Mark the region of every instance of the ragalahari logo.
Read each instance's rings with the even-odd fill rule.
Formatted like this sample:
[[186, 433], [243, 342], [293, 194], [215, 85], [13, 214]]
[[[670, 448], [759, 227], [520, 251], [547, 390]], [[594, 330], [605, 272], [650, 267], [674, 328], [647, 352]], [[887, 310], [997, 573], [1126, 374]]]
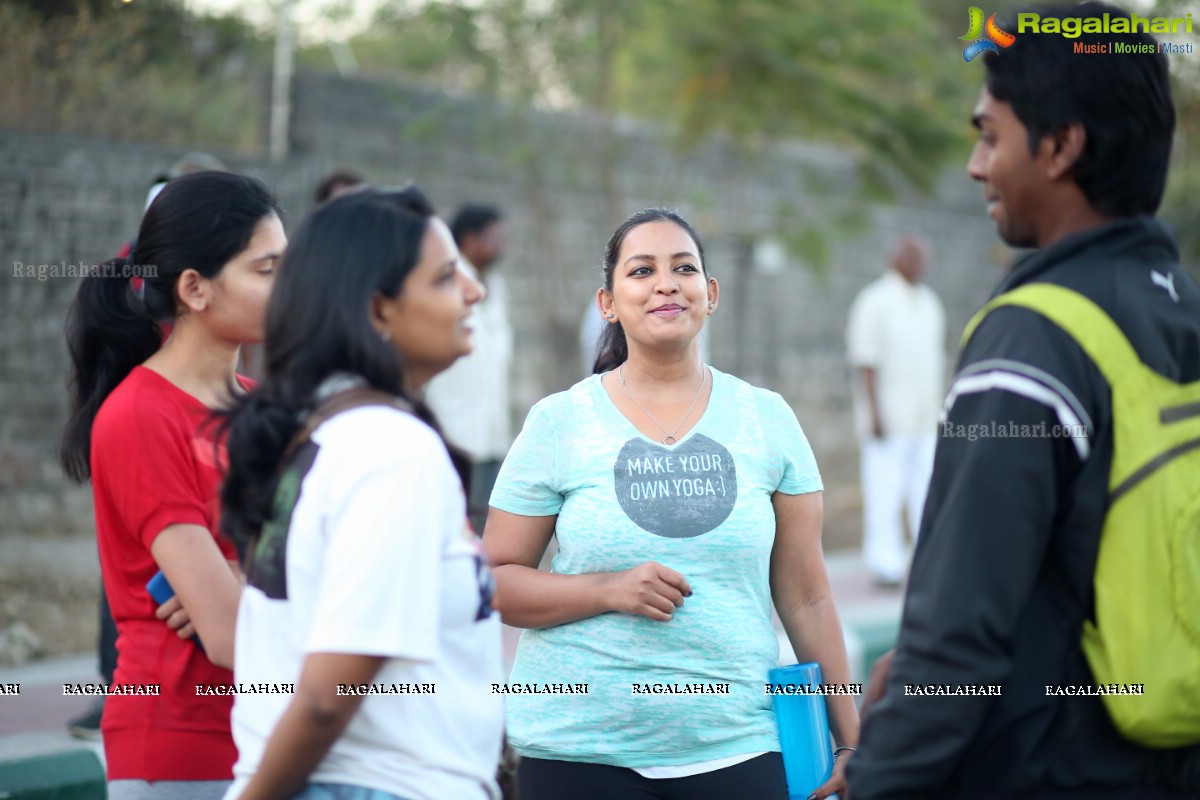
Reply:
[[1008, 48], [1016, 41], [1016, 37], [1000, 28], [995, 21], [995, 13], [989, 16], [985, 25], [983, 11], [977, 7], [969, 7], [969, 31], [959, 39], [970, 42], [963, 50], [964, 61], [969, 62], [982, 53], [987, 51], [999, 53], [1000, 48]]

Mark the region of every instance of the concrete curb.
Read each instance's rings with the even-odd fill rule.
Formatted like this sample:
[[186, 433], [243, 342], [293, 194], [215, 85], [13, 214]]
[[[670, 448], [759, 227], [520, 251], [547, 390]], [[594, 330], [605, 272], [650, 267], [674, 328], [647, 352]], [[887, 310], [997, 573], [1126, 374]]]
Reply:
[[94, 753], [86, 748], [12, 760], [0, 760], [0, 800], [105, 800], [107, 792], [104, 766]]

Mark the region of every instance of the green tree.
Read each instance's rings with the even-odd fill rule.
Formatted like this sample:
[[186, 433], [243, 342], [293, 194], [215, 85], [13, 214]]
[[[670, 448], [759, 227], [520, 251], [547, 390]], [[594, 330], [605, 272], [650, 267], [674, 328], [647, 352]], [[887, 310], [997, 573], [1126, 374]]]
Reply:
[[605, 115], [623, 114], [663, 122], [685, 145], [719, 132], [750, 146], [781, 139], [802, 138], [833, 142], [857, 152], [874, 187], [885, 183], [886, 175], [899, 174], [918, 186], [928, 187], [942, 159], [961, 152], [963, 103], [969, 96], [971, 77], [954, 67], [958, 49], [935, 18], [917, 0], [852, 0], [834, 5], [813, 0], [659, 0], [650, 3], [631, 0], [498, 0], [484, 4], [454, 0], [388, 8], [371, 31], [352, 43], [368, 71], [402, 70], [463, 90], [491, 92], [518, 102], [590, 109]]
[[[920, 0], [846, 0], [835, 5], [814, 0], [517, 0], [434, 0], [385, 6], [371, 28], [350, 42], [365, 73], [383, 76], [406, 74], [452, 90], [493, 95], [515, 108], [570, 109], [586, 113], [592, 144], [587, 160], [613, 226], [627, 210], [615, 178], [623, 144], [615, 127], [627, 118], [649, 121], [673, 145], [684, 150], [723, 139], [739, 145], [738, 170], [782, 141], [799, 140], [831, 143], [857, 156], [857, 182], [830, 192], [815, 168], [806, 181], [808, 196], [822, 195], [823, 202], [801, 214], [798, 204], [774, 209], [775, 222], [760, 230], [739, 229], [739, 219], [726, 219], [726, 232], [748, 237], [780, 233], [791, 254], [819, 271], [828, 265], [834, 239], [855, 229], [863, 221], [863, 198], [887, 198], [899, 187], [931, 188], [945, 162], [965, 158], [968, 141], [966, 119], [979, 72], [964, 67], [960, 42]], [[519, 165], [535, 195], [543, 164], [532, 130], [508, 139], [518, 143], [509, 157]], [[326, 55], [312, 49], [301, 58], [328, 63]], [[556, 208], [539, 209], [535, 197], [530, 205], [553, 220]], [[520, 127], [520, 115], [514, 112], [510, 124]], [[559, 249], [546, 241], [547, 253]]]
[[[1177, 122], [1172, 167], [1161, 216], [1172, 223], [1179, 237], [1183, 260], [1191, 266], [1192, 274], [1200, 278], [1200, 56], [1194, 54], [1168, 56], [1172, 72], [1173, 96], [1177, 113]], [[1181, 17], [1196, 10], [1194, 0], [1158, 0], [1152, 13], [1157, 16]], [[1178, 43], [1191, 42], [1194, 51], [1200, 49], [1200, 37], [1165, 36], [1160, 38]]]
[[257, 37], [246, 23], [237, 17], [203, 17], [188, 15], [180, 2], [99, 3], [63, 0], [35, 10], [29, 2], [0, 3], [0, 71], [6, 78], [0, 85], [0, 108], [11, 125], [25, 129], [71, 131], [111, 137], [187, 143], [198, 141], [246, 150], [257, 145], [262, 66], [269, 63], [269, 44]]

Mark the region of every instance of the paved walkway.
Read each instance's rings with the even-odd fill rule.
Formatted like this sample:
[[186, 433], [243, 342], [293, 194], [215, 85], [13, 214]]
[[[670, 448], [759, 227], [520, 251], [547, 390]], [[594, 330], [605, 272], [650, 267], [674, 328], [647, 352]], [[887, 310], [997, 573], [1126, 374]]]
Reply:
[[[67, 721], [88, 708], [91, 697], [63, 697], [63, 683], [99, 682], [95, 653], [36, 662], [15, 668], [0, 668], [0, 693], [6, 684], [20, 684], [20, 695], [0, 695], [0, 761], [89, 746], [103, 758], [101, 743], [85, 742], [71, 737], [66, 730]], [[870, 660], [893, 641], [901, 610], [902, 594], [899, 590], [886, 590], [875, 587], [856, 553], [837, 553], [827, 556], [827, 565], [839, 611], [843, 621], [854, 682], [866, 681]], [[506, 664], [511, 665], [520, 631], [506, 627], [503, 638]], [[790, 648], [781, 633], [781, 663], [794, 663]]]
[[20, 694], [16, 696], [0, 695], [0, 762], [66, 750], [92, 748], [103, 759], [101, 742], [87, 742], [71, 737], [65, 729], [68, 720], [87, 710], [93, 698], [63, 696], [63, 683], [99, 682], [95, 653], [84, 655], [38, 661], [14, 668], [0, 668], [0, 690], [7, 684], [20, 684]]

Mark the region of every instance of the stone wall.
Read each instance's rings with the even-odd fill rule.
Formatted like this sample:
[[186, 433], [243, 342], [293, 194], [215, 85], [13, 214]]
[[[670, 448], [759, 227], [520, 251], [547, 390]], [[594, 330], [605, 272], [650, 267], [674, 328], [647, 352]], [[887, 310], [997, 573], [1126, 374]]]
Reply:
[[[261, 157], [215, 152], [234, 168], [257, 174], [275, 186], [294, 224], [311, 207], [311, 189], [328, 170], [349, 165], [381, 185], [416, 180], [447, 216], [463, 201], [494, 202], [507, 212], [509, 249], [505, 262], [518, 341], [513, 413], [518, 422], [533, 401], [580, 378], [576, 330], [599, 280], [600, 251], [617, 220], [650, 204], [678, 207], [705, 239], [709, 270], [723, 285], [722, 305], [708, 332], [713, 365], [785, 394], [796, 410], [826, 475], [831, 539], [847, 543], [857, 535], [856, 457], [848, 409], [849, 381], [842, 354], [846, 311], [856, 291], [881, 272], [890, 238], [907, 231], [923, 232], [935, 245], [928, 282], [943, 296], [954, 336], [997, 279], [999, 265], [1007, 256], [984, 214], [980, 191], [957, 165], [945, 173], [933, 197], [907, 196], [885, 205], [856, 201], [854, 159], [832, 148], [798, 145], [749, 153], [718, 142], [685, 149], [645, 124], [517, 109], [416, 88], [323, 76], [300, 76], [295, 91], [292, 157], [274, 166]], [[88, 492], [66, 486], [53, 456], [65, 412], [63, 323], [77, 280], [13, 277], [12, 264], [102, 262], [136, 231], [148, 181], [183, 152], [177, 148], [64, 135], [0, 132], [0, 320], [0, 532], [87, 529], [91, 523]], [[822, 269], [803, 244], [814, 229], [823, 231], [833, 248]], [[849, 214], [861, 218], [857, 229], [835, 223]]]

